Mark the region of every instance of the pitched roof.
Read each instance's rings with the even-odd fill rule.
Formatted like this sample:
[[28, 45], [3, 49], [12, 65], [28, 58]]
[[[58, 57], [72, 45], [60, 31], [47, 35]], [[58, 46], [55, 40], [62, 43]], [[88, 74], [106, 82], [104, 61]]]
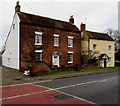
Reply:
[[89, 38], [92, 39], [96, 39], [101, 40], [114, 41], [108, 34], [95, 32], [89, 31], [85, 31], [91, 33], [92, 37]]
[[49, 18], [36, 15], [26, 13], [22, 12], [18, 12], [18, 16], [19, 16], [21, 22], [23, 22], [33, 24], [44, 26], [48, 27], [52, 27], [62, 29], [73, 31], [78, 32], [80, 32], [80, 30], [74, 25], [68, 22], [58, 20]]

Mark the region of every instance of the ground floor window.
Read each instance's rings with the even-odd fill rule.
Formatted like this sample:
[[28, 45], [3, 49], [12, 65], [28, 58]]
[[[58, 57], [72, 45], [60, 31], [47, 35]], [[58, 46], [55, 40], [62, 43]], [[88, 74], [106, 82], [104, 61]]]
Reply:
[[68, 52], [68, 63], [73, 63], [73, 52]]
[[108, 60], [108, 64], [111, 64], [111, 57], [109, 57]]
[[42, 50], [35, 50], [35, 61], [42, 61]]

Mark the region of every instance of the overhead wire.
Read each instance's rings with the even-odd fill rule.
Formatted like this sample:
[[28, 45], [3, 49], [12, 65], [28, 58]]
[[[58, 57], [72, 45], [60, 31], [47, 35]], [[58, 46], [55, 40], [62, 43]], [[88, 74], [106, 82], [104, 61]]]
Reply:
[[22, 1], [22, 2], [25, 6], [26, 4], [27, 9], [28, 8], [33, 12], [37, 14], [37, 12], [30, 7], [27, 3], [23, 2], [23, 0]]

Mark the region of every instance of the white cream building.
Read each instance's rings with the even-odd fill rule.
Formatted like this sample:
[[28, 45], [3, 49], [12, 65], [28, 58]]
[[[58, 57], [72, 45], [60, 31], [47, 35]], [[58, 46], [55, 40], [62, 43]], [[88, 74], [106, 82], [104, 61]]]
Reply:
[[[85, 28], [85, 24], [81, 24], [81, 51], [82, 57], [87, 58], [88, 56], [88, 59], [96, 60], [95, 62], [99, 64], [101, 68], [102, 67], [114, 67], [114, 41], [109, 35], [103, 33], [99, 33], [90, 31], [86, 31]], [[82, 61], [85, 61], [85, 59], [82, 59]]]

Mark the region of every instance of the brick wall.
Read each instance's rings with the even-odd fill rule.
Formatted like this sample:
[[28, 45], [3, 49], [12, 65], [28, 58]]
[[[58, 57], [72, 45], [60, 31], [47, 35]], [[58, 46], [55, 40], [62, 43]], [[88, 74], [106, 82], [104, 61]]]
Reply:
[[[60, 65], [68, 66], [72, 66], [76, 64], [79, 64], [80, 66], [80, 48], [81, 42], [80, 38], [80, 34], [75, 32], [63, 30], [60, 29], [48, 28], [27, 24], [21, 24], [20, 27], [20, 41], [21, 39], [20, 48], [21, 48], [20, 50], [21, 70], [24, 69], [24, 71], [26, 66], [26, 61], [31, 61], [33, 59], [34, 61], [34, 52], [36, 49], [41, 50], [43, 50], [42, 55], [43, 59], [42, 60], [50, 67], [52, 67], [52, 53], [55, 51], [57, 51], [61, 53], [60, 58]], [[35, 43], [35, 31], [42, 32], [43, 32], [42, 39], [43, 39], [42, 42], [43, 42], [41, 46], [36, 46]], [[72, 51], [74, 52], [73, 59], [73, 64], [68, 64], [67, 55], [68, 51]], [[54, 47], [54, 34], [58, 34], [59, 36], [59, 47]], [[73, 48], [68, 48], [68, 36], [73, 36]]]

